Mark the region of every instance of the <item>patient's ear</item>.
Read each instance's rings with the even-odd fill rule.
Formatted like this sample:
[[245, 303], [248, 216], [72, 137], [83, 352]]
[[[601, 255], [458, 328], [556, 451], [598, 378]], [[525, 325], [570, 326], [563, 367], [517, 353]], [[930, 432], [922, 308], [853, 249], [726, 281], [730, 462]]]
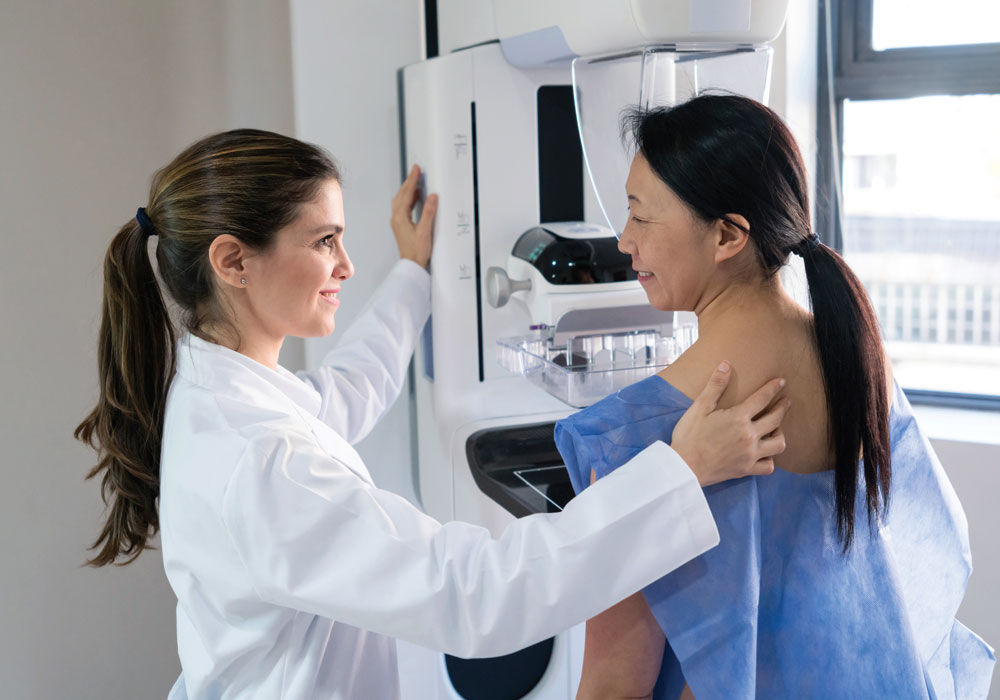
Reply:
[[738, 214], [727, 214], [713, 222], [716, 243], [715, 262], [719, 263], [731, 259], [740, 253], [746, 246], [749, 240], [749, 223], [746, 218]]

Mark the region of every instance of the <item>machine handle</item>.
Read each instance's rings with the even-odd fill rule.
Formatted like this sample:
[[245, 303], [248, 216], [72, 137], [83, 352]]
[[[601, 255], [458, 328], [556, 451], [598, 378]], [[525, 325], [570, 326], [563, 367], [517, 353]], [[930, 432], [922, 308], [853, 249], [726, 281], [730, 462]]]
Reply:
[[519, 291], [527, 291], [531, 289], [531, 280], [511, 280], [503, 267], [492, 266], [487, 269], [487, 301], [493, 308], [500, 308], [508, 302], [512, 293]]

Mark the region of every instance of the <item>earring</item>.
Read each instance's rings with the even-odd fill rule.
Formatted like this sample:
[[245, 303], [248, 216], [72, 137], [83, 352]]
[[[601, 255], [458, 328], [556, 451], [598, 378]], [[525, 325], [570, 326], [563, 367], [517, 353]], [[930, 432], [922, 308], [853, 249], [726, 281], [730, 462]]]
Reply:
[[245, 277], [242, 277], [241, 280], [240, 279], [242, 285], [246, 285], [247, 281]]

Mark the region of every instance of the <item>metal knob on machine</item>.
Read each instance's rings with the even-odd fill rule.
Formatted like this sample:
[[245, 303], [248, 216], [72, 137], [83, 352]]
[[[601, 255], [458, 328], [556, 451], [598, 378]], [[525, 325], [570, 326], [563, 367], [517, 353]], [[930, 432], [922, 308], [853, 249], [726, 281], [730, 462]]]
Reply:
[[486, 289], [488, 303], [495, 308], [500, 308], [508, 302], [512, 293], [519, 291], [527, 291], [531, 289], [531, 280], [512, 280], [503, 268], [495, 266], [490, 266], [487, 271]]

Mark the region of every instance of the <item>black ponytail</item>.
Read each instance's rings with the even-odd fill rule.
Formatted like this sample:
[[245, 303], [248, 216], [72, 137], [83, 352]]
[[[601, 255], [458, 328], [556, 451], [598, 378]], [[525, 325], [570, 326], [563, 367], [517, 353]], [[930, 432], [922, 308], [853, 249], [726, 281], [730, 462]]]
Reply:
[[704, 221], [726, 220], [729, 213], [745, 216], [759, 263], [768, 279], [777, 273], [793, 251], [803, 255], [812, 304], [814, 329], [823, 373], [835, 461], [836, 521], [845, 552], [853, 541], [859, 465], [859, 457], [864, 456], [865, 499], [870, 527], [887, 506], [891, 471], [884, 355], [877, 319], [861, 283], [837, 252], [814, 241], [809, 216], [808, 184], [801, 156], [790, 131], [775, 113], [762, 104], [738, 95], [704, 95], [674, 107], [630, 111], [623, 121], [623, 135], [629, 135], [658, 177]]
[[853, 540], [857, 486], [858, 455], [863, 454], [865, 493], [870, 528], [888, 504], [891, 471], [888, 423], [889, 408], [885, 382], [885, 361], [877, 318], [862, 284], [840, 255], [828, 247], [820, 246], [802, 251], [813, 313], [813, 321], [824, 379], [835, 459], [835, 483], [838, 529], [846, 550]]

